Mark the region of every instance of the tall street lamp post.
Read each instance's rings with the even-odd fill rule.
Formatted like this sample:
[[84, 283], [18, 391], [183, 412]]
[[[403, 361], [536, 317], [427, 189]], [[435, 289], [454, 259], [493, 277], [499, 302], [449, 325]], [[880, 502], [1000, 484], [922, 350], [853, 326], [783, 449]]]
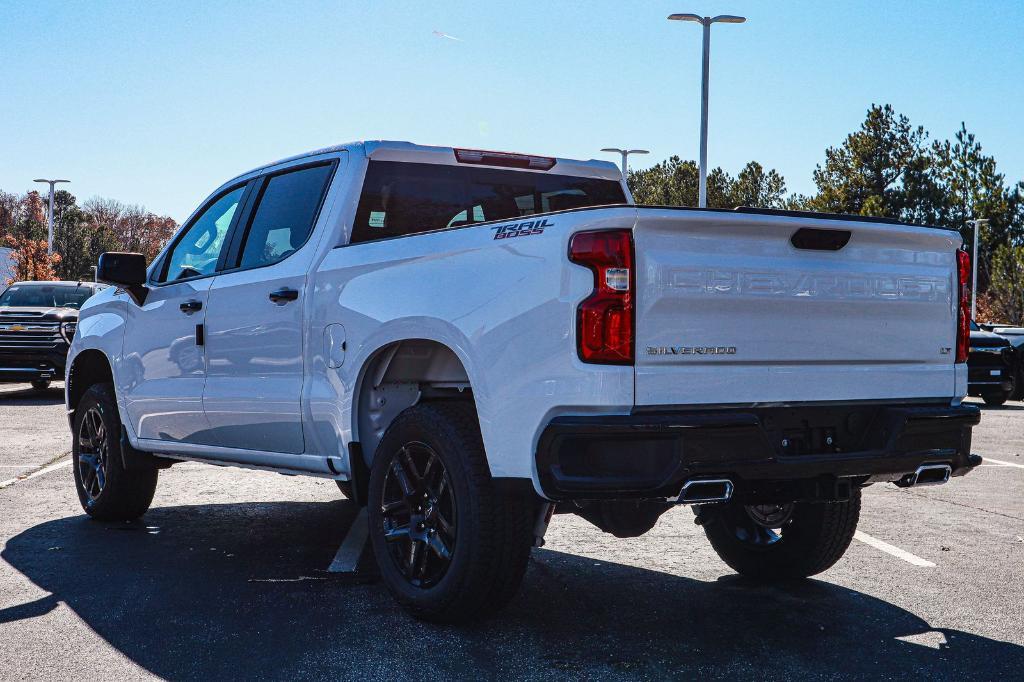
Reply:
[[648, 154], [649, 150], [637, 149], [603, 148], [601, 151], [621, 154], [621, 169], [624, 180], [627, 178], [628, 164], [628, 156], [631, 154]]
[[701, 24], [703, 28], [703, 49], [701, 111], [699, 192], [698, 203], [701, 208], [707, 208], [707, 146], [708, 124], [708, 95], [709, 87], [710, 31], [712, 23], [742, 23], [746, 21], [744, 17], [729, 15], [721, 15], [713, 17], [704, 17], [694, 14], [671, 14], [667, 19], [681, 21], [691, 21]]
[[976, 303], [977, 283], [978, 263], [979, 233], [981, 229], [989, 223], [989, 219], [976, 219], [965, 221], [973, 226], [973, 248], [971, 261], [972, 267], [971, 311], [971, 316], [972, 320], [976, 319]]
[[54, 235], [53, 226], [54, 204], [54, 186], [58, 183], [67, 183], [71, 181], [67, 180], [57, 179], [52, 180], [42, 179], [35, 179], [34, 182], [41, 183], [45, 183], [49, 185], [48, 225], [48, 253], [52, 254], [53, 250], [53, 241]]

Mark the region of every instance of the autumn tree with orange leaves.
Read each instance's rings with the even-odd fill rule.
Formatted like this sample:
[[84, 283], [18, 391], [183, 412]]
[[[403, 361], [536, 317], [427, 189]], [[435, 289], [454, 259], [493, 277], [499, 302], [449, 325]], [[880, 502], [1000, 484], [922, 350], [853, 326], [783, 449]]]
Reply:
[[20, 280], [91, 279], [93, 266], [97, 264], [99, 255], [106, 251], [132, 251], [144, 254], [151, 261], [177, 229], [177, 223], [169, 217], [156, 215], [137, 205], [127, 205], [115, 200], [96, 198], [90, 199], [80, 206], [73, 195], [65, 190], [57, 190], [54, 199], [54, 258], [47, 258], [46, 205], [39, 192], [33, 191], [21, 196], [0, 191], [0, 245], [14, 250], [16, 277]]
[[20, 238], [14, 235], [6, 235], [3, 240], [3, 246], [12, 249], [13, 278], [5, 283], [9, 284], [15, 281], [52, 281], [58, 279], [56, 269], [61, 261], [60, 254], [48, 254], [48, 241], [25, 238]]

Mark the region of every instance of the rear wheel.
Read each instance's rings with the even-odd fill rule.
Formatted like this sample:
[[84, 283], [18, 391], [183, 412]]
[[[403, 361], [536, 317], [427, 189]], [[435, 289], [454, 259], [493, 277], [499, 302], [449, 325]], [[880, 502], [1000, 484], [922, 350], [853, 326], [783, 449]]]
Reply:
[[407, 409], [391, 424], [377, 449], [371, 466], [368, 507], [371, 539], [383, 581], [397, 601], [417, 617], [440, 622], [458, 622], [480, 617], [503, 607], [516, 592], [524, 575], [532, 545], [532, 497], [499, 492], [491, 480], [474, 409], [470, 403], [427, 403]]
[[84, 511], [95, 519], [106, 521], [132, 520], [144, 514], [151, 504], [157, 483], [158, 473], [156, 469], [129, 471], [124, 468], [120, 444], [120, 423], [112, 384], [98, 384], [90, 387], [83, 396], [75, 412], [74, 433], [72, 452], [74, 476], [79, 499]]
[[997, 393], [988, 393], [981, 395], [986, 405], [993, 406], [1001, 406], [1006, 402], [1009, 396], [1007, 392], [1001, 392]]
[[49, 380], [32, 380], [31, 385], [34, 390], [41, 391], [46, 390], [50, 387], [51, 383]]
[[845, 552], [853, 537], [859, 517], [861, 494], [860, 488], [853, 488], [849, 501], [836, 503], [792, 503], [781, 505], [761, 505], [749, 506], [733, 503], [699, 506], [697, 513], [707, 536], [718, 555], [733, 569], [744, 576], [767, 581], [803, 578], [823, 572], [837, 562]]

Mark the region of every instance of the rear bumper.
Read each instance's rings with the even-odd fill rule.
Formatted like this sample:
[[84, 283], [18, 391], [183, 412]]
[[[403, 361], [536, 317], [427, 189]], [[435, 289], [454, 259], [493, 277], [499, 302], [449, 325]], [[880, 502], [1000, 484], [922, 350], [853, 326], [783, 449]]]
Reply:
[[0, 383], [22, 383], [37, 380], [45, 380], [58, 381], [64, 378], [68, 347], [65, 345], [51, 351], [13, 352], [7, 351], [0, 354]]
[[728, 478], [736, 484], [738, 494], [774, 481], [834, 481], [840, 478], [861, 478], [865, 480], [897, 480], [925, 464], [950, 464], [954, 476], [964, 475], [982, 459], [970, 454], [971, 428], [980, 421], [980, 410], [975, 406], [849, 404], [714, 410], [688, 410], [601, 416], [570, 416], [553, 419], [541, 435], [536, 454], [538, 476], [544, 494], [554, 500], [577, 499], [673, 498], [686, 481], [698, 478]]

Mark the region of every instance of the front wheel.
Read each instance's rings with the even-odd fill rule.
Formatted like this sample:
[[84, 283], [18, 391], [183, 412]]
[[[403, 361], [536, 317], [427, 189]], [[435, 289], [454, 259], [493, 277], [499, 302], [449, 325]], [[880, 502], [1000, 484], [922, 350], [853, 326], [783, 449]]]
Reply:
[[156, 469], [129, 471], [124, 468], [120, 444], [120, 422], [112, 384], [95, 384], [87, 390], [80, 401], [75, 412], [72, 451], [75, 484], [82, 507], [92, 518], [103, 521], [133, 520], [145, 513], [151, 504], [157, 483], [158, 473]]
[[438, 403], [419, 404], [402, 412], [388, 428], [375, 453], [370, 472], [368, 507], [371, 540], [383, 581], [398, 602], [418, 618], [441, 622], [457, 622], [478, 618], [503, 607], [516, 592], [524, 574], [532, 546], [532, 498], [498, 491], [491, 479], [475, 413], [471, 403]]
[[32, 388], [37, 391], [42, 391], [46, 390], [50, 387], [51, 383], [49, 380], [32, 380], [31, 383]]
[[853, 538], [859, 518], [861, 492], [859, 488], [853, 488], [849, 501], [833, 503], [793, 503], [781, 505], [761, 505], [745, 506], [734, 502], [699, 506], [696, 511], [711, 544], [722, 560], [741, 575], [764, 581], [775, 581], [808, 577], [825, 571], [837, 562], [845, 552]]

